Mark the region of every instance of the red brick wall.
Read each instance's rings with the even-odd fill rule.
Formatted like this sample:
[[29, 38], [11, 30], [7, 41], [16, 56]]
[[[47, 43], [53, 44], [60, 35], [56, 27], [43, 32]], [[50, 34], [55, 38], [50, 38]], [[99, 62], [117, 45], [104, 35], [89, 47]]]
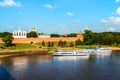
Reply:
[[[76, 37], [63, 37], [59, 38], [14, 38], [13, 43], [29, 43], [31, 42], [35, 43], [45, 41], [45, 42], [52, 41], [56, 41], [56, 42], [60, 40], [65, 41], [77, 41], [75, 40], [79, 39], [83, 40], [83, 37], [78, 38]], [[0, 38], [0, 43], [2, 43], [1, 39]]]

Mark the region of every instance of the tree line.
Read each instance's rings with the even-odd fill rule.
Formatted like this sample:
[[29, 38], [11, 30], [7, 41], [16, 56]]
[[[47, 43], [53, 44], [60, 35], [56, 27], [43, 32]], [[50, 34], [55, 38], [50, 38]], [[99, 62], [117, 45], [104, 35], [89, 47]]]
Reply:
[[77, 33], [64, 34], [65, 35], [57, 34], [54, 33], [49, 36], [51, 37], [77, 37]]
[[51, 41], [47, 42], [43, 41], [41, 42], [41, 46], [46, 47], [44, 46], [51, 47], [57, 46], [60, 47], [74, 47], [74, 45], [75, 47], [74, 42], [67, 43], [69, 42], [65, 41], [59, 40], [61, 41], [55, 42], [52, 41], [50, 42]]
[[101, 45], [109, 45], [116, 44], [120, 44], [120, 32], [104, 32], [98, 33], [94, 33], [90, 30], [85, 30], [84, 36], [83, 43], [87, 45], [94, 45], [92, 44]]

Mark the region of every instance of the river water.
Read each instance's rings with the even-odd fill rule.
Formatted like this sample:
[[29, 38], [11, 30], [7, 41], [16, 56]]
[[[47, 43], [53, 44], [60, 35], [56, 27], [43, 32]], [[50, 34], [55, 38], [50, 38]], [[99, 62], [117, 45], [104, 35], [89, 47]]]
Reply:
[[41, 56], [37, 55], [16, 57], [12, 57], [0, 59], [0, 80], [120, 80], [120, 51], [113, 51], [112, 54], [106, 54], [90, 55], [89, 57], [81, 56], [51, 56], [47, 55]]

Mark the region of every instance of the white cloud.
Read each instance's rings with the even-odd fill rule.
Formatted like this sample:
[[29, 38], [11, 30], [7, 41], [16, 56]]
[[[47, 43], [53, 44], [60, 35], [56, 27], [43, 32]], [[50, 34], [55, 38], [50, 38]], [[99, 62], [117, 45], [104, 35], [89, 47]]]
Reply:
[[53, 6], [49, 4], [45, 4], [44, 6], [45, 8], [49, 8], [49, 9], [53, 8]]
[[120, 0], [115, 0], [116, 3], [119, 3], [120, 1]]
[[107, 20], [103, 19], [102, 20], [103, 23], [106, 24], [113, 24], [120, 25], [120, 17], [109, 17]]
[[67, 26], [63, 24], [58, 25], [63, 29], [67, 28]]
[[13, 0], [5, 0], [2, 2], [0, 2], [0, 6], [21, 6], [21, 3], [20, 2], [16, 2]]
[[67, 15], [70, 16], [74, 16], [74, 13], [68, 12]]
[[118, 7], [116, 13], [120, 15], [120, 7]]
[[114, 32], [115, 30], [115, 28], [109, 28], [105, 31], [110, 32]]
[[103, 22], [106, 26], [108, 23], [105, 19], [102, 19], [102, 24]]
[[120, 25], [120, 17], [109, 17], [109, 20], [111, 23]]

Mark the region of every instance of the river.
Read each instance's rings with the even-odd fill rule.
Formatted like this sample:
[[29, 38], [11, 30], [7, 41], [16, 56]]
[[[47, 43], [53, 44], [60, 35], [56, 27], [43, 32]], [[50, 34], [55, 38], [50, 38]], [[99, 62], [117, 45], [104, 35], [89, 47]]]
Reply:
[[120, 80], [120, 51], [113, 51], [112, 54], [108, 54], [90, 55], [89, 57], [81, 56], [59, 56], [41, 55], [43, 56], [37, 55], [26, 56], [14, 57], [9, 57], [0, 59], [0, 80]]

